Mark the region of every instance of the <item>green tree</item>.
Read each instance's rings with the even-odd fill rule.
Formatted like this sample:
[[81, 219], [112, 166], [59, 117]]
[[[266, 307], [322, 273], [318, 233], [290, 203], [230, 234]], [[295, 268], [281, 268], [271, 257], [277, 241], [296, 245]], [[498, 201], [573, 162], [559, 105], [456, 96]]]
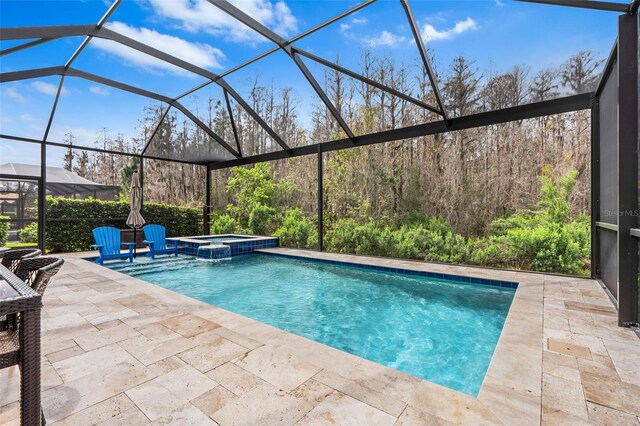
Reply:
[[[275, 230], [275, 226], [288, 198], [297, 190], [289, 180], [285, 179], [276, 182], [273, 169], [268, 163], [260, 163], [250, 168], [237, 167], [232, 169], [227, 183], [226, 190], [232, 197], [234, 203], [227, 206], [227, 212], [233, 217], [238, 220], [243, 227], [252, 229], [252, 232], [261, 233]], [[260, 219], [269, 222], [264, 224], [259, 224]]]

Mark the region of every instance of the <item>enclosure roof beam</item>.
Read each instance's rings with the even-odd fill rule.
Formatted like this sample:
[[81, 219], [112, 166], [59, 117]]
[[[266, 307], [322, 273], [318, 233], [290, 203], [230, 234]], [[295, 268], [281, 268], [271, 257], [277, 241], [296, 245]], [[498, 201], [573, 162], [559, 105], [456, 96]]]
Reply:
[[207, 0], [213, 5], [220, 9], [230, 16], [258, 33], [267, 39], [272, 41], [280, 46], [286, 45], [287, 41], [283, 38], [244, 12], [227, 1], [225, 0]]
[[196, 116], [192, 113], [178, 101], [173, 101], [171, 105], [178, 109], [195, 123], [199, 127], [212, 138], [220, 144], [221, 146], [235, 157], [238, 158], [240, 157], [239, 153], [236, 151], [211, 129]]
[[50, 37], [48, 38], [42, 38], [25, 43], [20, 45], [5, 49], [0, 52], [0, 56], [4, 56], [10, 54], [32, 47], [33, 47], [58, 39], [57, 37]]
[[[288, 40], [286, 44], [291, 44], [326, 27], [327, 26], [354, 13], [377, 1], [378, 0], [367, 0], [336, 16], [335, 16], [324, 22]], [[222, 78], [257, 61], [281, 49], [277, 46], [235, 67], [221, 74]]]
[[388, 93], [428, 110], [441, 115], [440, 111], [434, 107], [383, 84], [341, 66], [333, 62], [326, 60], [311, 53], [295, 47], [292, 49], [297, 53], [323, 65], [345, 74]]
[[235, 141], [236, 141], [237, 149], [241, 157], [243, 156], [242, 151], [241, 145], [233, 113], [229, 98], [228, 92], [225, 90], [223, 91], [226, 105], [230, 120]]
[[132, 93], [149, 98], [163, 102], [171, 103], [172, 99], [166, 96], [123, 83], [109, 79], [93, 74], [72, 68], [69, 68], [65, 70], [64, 74], [68, 76], [78, 77], [87, 80]]
[[51, 111], [49, 119], [47, 123], [43, 137], [43, 141], [47, 140], [57, 107], [62, 90], [64, 82], [65, 77], [63, 74], [60, 78], [60, 80]]
[[[63, 143], [51, 141], [44, 141], [37, 139], [21, 137], [12, 135], [0, 134], [0, 139], [4, 139], [30, 143], [39, 144], [43, 144], [47, 146], [61, 147], [66, 149], [81, 150], [93, 152], [120, 155], [130, 157], [135, 157], [139, 158], [141, 154], [114, 150]], [[197, 162], [153, 156], [145, 155], [144, 159], [148, 159], [173, 162], [185, 164], [206, 166], [206, 162]]]
[[[107, 11], [99, 21], [96, 26], [96, 29], [100, 30], [109, 18], [115, 11], [120, 4], [122, 0], [115, 0], [111, 5]], [[78, 56], [84, 49], [89, 43], [93, 36], [87, 35], [83, 41], [80, 45], [65, 64], [65, 68], [69, 68]]]
[[514, 0], [516, 1], [532, 3], [536, 3], [550, 5], [564, 6], [589, 9], [627, 13], [631, 12], [631, 8], [630, 4], [587, 0]]
[[79, 77], [91, 81], [132, 93], [149, 98], [167, 103], [171, 103], [173, 100], [166, 96], [153, 92], [142, 89], [86, 72], [72, 68], [65, 68], [65, 66], [53, 67], [11, 72], [0, 73], [0, 83], [37, 78], [55, 75]]
[[0, 27], [0, 40], [4, 41], [9, 40], [13, 40], [41, 38], [56, 38], [89, 35], [95, 31], [95, 24], [88, 25], [74, 25], [52, 26], [24, 27]]
[[[326, 21], [288, 40], [286, 44], [290, 44], [316, 32], [335, 22], [344, 18], [376, 2], [378, 0], [367, 0], [338, 15], [333, 17]], [[260, 54], [220, 74], [223, 78], [255, 62], [280, 50], [279, 45], [271, 49]], [[192, 93], [211, 83], [209, 82], [205, 82], [193, 88], [178, 96], [176, 99], [179, 99]]]
[[162, 114], [157, 124], [151, 134], [149, 138], [146, 142], [140, 155], [144, 157], [147, 150], [151, 142], [159, 130], [168, 113], [171, 108], [170, 104]]
[[264, 37], [278, 45], [287, 55], [291, 57], [309, 83], [348, 137], [353, 139], [354, 135], [336, 107], [330, 100], [320, 85], [286, 40], [241, 10], [225, 0], [207, 0], [212, 4], [243, 24], [257, 32]]
[[436, 76], [433, 70], [423, 41], [408, 0], [400, 0], [401, 3], [404, 9], [417, 47], [421, 57], [436, 99], [436, 101], [440, 109], [440, 113], [446, 122], [448, 118], [442, 97], [439, 90]]
[[[594, 93], [586, 93], [578, 95], [555, 99], [498, 110], [486, 112], [427, 123], [408, 127], [369, 134], [357, 137], [358, 146], [369, 145], [416, 138], [431, 135], [522, 120], [582, 110], [591, 108], [594, 103]], [[353, 146], [349, 138], [293, 148], [290, 157], [317, 154], [319, 148], [324, 152], [345, 149]], [[210, 169], [220, 169], [281, 159], [289, 157], [280, 152], [272, 152], [234, 160], [219, 162], [214, 162], [209, 164]]]
[[89, 73], [71, 68], [66, 69], [63, 67], [48, 68], [24, 71], [20, 71], [0, 74], [0, 82], [6, 82], [30, 78], [47, 76], [53, 75], [72, 76], [81, 78], [142, 96], [159, 101], [164, 102], [177, 108], [193, 121], [194, 123], [208, 134], [234, 156], [239, 158], [239, 154], [232, 148], [219, 136], [194, 115], [178, 102], [166, 96], [102, 77]]
[[0, 73], [0, 83], [3, 83], [28, 79], [40, 78], [55, 75], [63, 75], [65, 71], [63, 66], [59, 66], [57, 67], [52, 67], [32, 69], [17, 71]]
[[216, 83], [229, 93], [236, 101], [272, 138], [286, 151], [290, 150], [290, 148], [274, 130], [256, 113], [244, 99], [244, 98], [237, 93], [224, 79], [221, 79]]
[[102, 27], [94, 36], [107, 38], [164, 61], [207, 78], [227, 90], [230, 94], [253, 118], [283, 149], [288, 150], [289, 148], [279, 136], [251, 107], [223, 78], [216, 74], [168, 54]]

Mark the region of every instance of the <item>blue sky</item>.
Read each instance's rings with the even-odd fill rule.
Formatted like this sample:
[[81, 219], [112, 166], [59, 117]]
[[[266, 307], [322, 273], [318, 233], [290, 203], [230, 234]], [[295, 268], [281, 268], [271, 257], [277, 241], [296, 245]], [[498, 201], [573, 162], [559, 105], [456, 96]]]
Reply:
[[[617, 16], [613, 13], [522, 3], [506, 0], [412, 0], [411, 4], [425, 43], [432, 50], [438, 71], [445, 72], [454, 56], [461, 55], [473, 60], [486, 75], [507, 71], [515, 65], [525, 66], [533, 73], [542, 68], [558, 66], [571, 54], [588, 48], [605, 59], [615, 39]], [[217, 73], [221, 73], [272, 47], [272, 43], [232, 19], [204, 0], [124, 0], [106, 25], [112, 29]], [[375, 55], [388, 57], [397, 62], [413, 63], [419, 58], [399, 0], [380, 0], [369, 7], [298, 42], [297, 46], [327, 59], [339, 57], [342, 64], [358, 71], [360, 56], [367, 48]], [[76, 78], [67, 78], [50, 134], [49, 140], [63, 142], [66, 133], [73, 132], [78, 145], [92, 145], [100, 129], [106, 128], [110, 134], [121, 133], [128, 137], [138, 136], [137, 125], [150, 100]], [[112, 42], [94, 39], [75, 62], [72, 67], [174, 97], [201, 83], [204, 79]], [[58, 77], [1, 84], [0, 133], [42, 139], [59, 79]], [[357, 4], [353, 1], [323, 0], [236, 0], [235, 4], [285, 38], [294, 36]], [[65, 1], [1, 0], [1, 27], [77, 24], [95, 24], [111, 4], [107, 0]], [[299, 115], [307, 117], [318, 98], [288, 57], [279, 52], [226, 78], [239, 93], [248, 96], [251, 82], [258, 76], [261, 84], [272, 84], [275, 88], [292, 87], [297, 98]], [[4, 72], [64, 64], [83, 39], [75, 37], [55, 41], [0, 58], [0, 70]], [[30, 159], [34, 146], [25, 150], [3, 140], [0, 162]], [[184, 101], [188, 107], [204, 111], [206, 95], [220, 92], [205, 89]], [[306, 61], [320, 80], [323, 67]], [[19, 43], [1, 42], [2, 50]]]

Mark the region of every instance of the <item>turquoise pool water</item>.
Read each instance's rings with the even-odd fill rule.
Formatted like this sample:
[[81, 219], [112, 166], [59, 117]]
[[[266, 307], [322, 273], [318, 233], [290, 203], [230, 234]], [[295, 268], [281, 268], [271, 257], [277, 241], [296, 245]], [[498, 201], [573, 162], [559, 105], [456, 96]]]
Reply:
[[250, 238], [252, 237], [240, 236], [224, 236], [220, 237], [216, 237], [198, 238], [199, 239], [209, 241], [213, 244], [221, 244], [230, 241], [246, 239]]
[[481, 386], [514, 295], [514, 289], [381, 272], [262, 254], [251, 254], [216, 263], [199, 261], [191, 257], [149, 259], [137, 258], [134, 264], [119, 262], [107, 266], [149, 282], [274, 326], [424, 379], [476, 396]]

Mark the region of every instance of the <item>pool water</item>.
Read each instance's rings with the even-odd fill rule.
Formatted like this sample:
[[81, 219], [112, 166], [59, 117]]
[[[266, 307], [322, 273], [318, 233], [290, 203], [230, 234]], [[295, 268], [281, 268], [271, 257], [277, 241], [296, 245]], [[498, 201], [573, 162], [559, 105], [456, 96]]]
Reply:
[[222, 244], [226, 242], [239, 240], [251, 238], [252, 237], [240, 236], [223, 236], [221, 237], [217, 237], [197, 238], [199, 239], [208, 241], [212, 244], [217, 245]]
[[515, 293], [515, 289], [382, 272], [346, 266], [261, 254], [250, 254], [215, 263], [199, 261], [191, 257], [148, 259], [139, 257], [133, 265], [119, 261], [107, 266], [149, 282], [276, 327], [438, 384], [476, 396], [481, 386]]

